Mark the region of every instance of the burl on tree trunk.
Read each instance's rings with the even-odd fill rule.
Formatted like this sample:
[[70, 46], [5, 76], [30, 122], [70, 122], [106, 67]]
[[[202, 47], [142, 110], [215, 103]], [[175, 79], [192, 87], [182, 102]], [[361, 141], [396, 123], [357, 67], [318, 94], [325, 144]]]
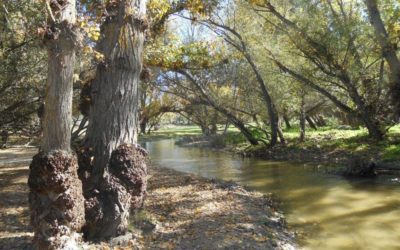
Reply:
[[85, 222], [85, 216], [84, 199], [82, 191], [82, 184], [78, 177], [77, 168], [78, 170], [77, 158], [70, 150], [71, 136], [72, 106], [73, 88], [73, 78], [75, 58], [75, 49], [80, 43], [80, 36], [76, 22], [76, 1], [70, 0], [60, 0], [56, 1], [44, 1], [49, 15], [47, 26], [38, 29], [48, 52], [48, 68], [43, 123], [43, 136], [41, 148], [41, 152], [34, 157], [30, 167], [30, 172], [28, 182], [30, 190], [29, 199], [31, 222], [35, 235], [33, 241], [33, 249], [78, 249], [80, 244], [80, 232]]
[[[147, 166], [146, 162], [147, 156], [147, 152], [138, 145], [123, 144], [113, 151], [107, 168], [104, 175], [93, 189], [86, 193], [86, 219], [87, 223], [83, 230], [86, 239], [96, 241], [107, 239], [126, 233], [128, 227], [130, 210], [141, 207], [146, 193], [147, 179]], [[84, 159], [80, 159], [80, 163], [90, 163], [90, 161]], [[84, 154], [83, 157], [88, 157], [90, 154]], [[91, 169], [91, 167], [87, 167], [84, 169]]]
[[77, 170], [78, 166], [76, 156], [65, 151], [58, 150], [47, 153], [42, 152], [34, 156], [33, 160], [30, 165], [30, 173], [28, 182], [30, 189], [29, 198], [29, 202], [31, 213], [31, 221], [35, 234], [33, 244], [33, 249], [77, 249], [79, 245], [80, 237], [76, 232], [80, 231], [85, 222], [84, 213], [84, 199], [82, 193], [82, 186], [77, 174]]

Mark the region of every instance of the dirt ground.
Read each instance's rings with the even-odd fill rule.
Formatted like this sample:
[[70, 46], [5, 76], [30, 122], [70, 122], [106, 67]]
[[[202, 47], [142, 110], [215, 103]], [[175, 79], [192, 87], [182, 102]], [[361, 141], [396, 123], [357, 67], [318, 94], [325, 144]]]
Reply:
[[[148, 195], [143, 209], [132, 216], [131, 234], [124, 237], [122, 241], [114, 240], [110, 243], [104, 243], [96, 245], [86, 245], [85, 249], [295, 249], [293, 234], [287, 232], [282, 215], [274, 207], [270, 196], [255, 192], [250, 192], [233, 183], [209, 180], [195, 176], [174, 171], [159, 167], [152, 167], [150, 171]], [[29, 158], [34, 154], [35, 149], [19, 149], [0, 150], [0, 249], [28, 249], [33, 234], [29, 226], [29, 216], [27, 196], [28, 192], [27, 182]]]

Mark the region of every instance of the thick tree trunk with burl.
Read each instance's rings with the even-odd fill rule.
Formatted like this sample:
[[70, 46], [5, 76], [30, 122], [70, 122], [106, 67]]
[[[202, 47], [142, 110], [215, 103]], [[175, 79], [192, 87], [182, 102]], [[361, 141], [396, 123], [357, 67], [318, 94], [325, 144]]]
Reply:
[[130, 211], [141, 207], [145, 198], [147, 183], [147, 170], [146, 159], [147, 153], [142, 149], [135, 145], [123, 144], [113, 151], [111, 156], [105, 176], [100, 179], [95, 188], [89, 191], [86, 195], [86, 219], [87, 223], [84, 228], [84, 233], [86, 238], [93, 241], [98, 241], [111, 238], [126, 233], [128, 227]]
[[75, 22], [76, 18], [75, 1], [63, 0], [65, 1], [51, 1], [47, 4], [48, 10], [51, 15], [47, 27], [42, 29], [43, 38], [48, 50], [48, 77], [44, 109], [43, 130], [43, 140], [40, 153], [35, 156], [31, 164], [28, 182], [30, 190], [29, 195], [29, 201], [31, 216], [31, 223], [35, 234], [33, 244], [33, 249], [74, 249], [79, 247], [80, 237], [78, 233], [84, 224], [84, 200], [82, 192], [82, 185], [78, 177], [77, 170], [78, 166], [76, 157], [70, 150], [72, 111], [72, 98], [73, 70], [75, 59], [75, 47], [79, 41], [76, 32]]
[[144, 197], [146, 186], [146, 167], [144, 161], [144, 150], [136, 144], [137, 140], [139, 101], [138, 89], [140, 73], [142, 69], [142, 54], [144, 38], [144, 32], [147, 27], [145, 16], [146, 5], [144, 0], [120, 0], [106, 2], [107, 16], [101, 26], [101, 39], [98, 44], [96, 50], [104, 55], [104, 60], [98, 66], [95, 78], [91, 86], [91, 106], [89, 114], [89, 125], [87, 131], [86, 144], [80, 155], [80, 175], [84, 183], [84, 190], [86, 201], [86, 222], [84, 232], [87, 239], [99, 241], [120, 235], [127, 231], [130, 209], [138, 207]]
[[77, 172], [78, 166], [76, 156], [66, 150], [56, 150], [48, 152], [41, 152], [34, 156], [32, 163], [30, 165], [30, 171], [28, 183], [30, 189], [29, 198], [29, 202], [31, 214], [31, 224], [35, 233], [33, 241], [33, 249], [78, 249], [81, 238], [79, 233], [85, 222], [84, 198], [82, 192], [82, 184], [78, 177]]

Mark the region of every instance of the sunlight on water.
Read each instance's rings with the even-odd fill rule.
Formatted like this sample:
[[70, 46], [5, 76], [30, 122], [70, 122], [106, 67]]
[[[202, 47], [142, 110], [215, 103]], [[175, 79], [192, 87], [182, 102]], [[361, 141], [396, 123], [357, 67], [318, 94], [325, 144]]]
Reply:
[[366, 180], [347, 180], [337, 176], [324, 173], [323, 168], [310, 165], [275, 162], [270, 162], [252, 159], [243, 159], [220, 152], [213, 152], [207, 149], [191, 148], [182, 148], [175, 145], [173, 140], [160, 140], [162, 141], [146, 142], [145, 146], [149, 151], [153, 163], [181, 171], [198, 174], [206, 177], [233, 180], [265, 193], [275, 193], [282, 202], [281, 208], [285, 213], [290, 227], [304, 235], [304, 240], [300, 243], [306, 249], [400, 249], [400, 189], [399, 182], [388, 179]]

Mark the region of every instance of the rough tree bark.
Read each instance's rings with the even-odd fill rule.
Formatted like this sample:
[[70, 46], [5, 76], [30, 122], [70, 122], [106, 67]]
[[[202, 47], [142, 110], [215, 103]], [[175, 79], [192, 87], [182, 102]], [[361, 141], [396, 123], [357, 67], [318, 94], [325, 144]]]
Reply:
[[146, 191], [146, 152], [137, 144], [139, 100], [138, 88], [140, 73], [142, 69], [142, 56], [144, 37], [144, 32], [147, 27], [147, 22], [145, 16], [146, 8], [144, 0], [121, 0], [105, 2], [107, 16], [101, 26], [101, 38], [96, 49], [105, 56], [103, 62], [98, 65], [96, 75], [91, 87], [91, 106], [85, 147], [80, 153], [80, 176], [83, 182], [86, 201], [86, 217], [87, 223], [84, 228], [85, 237], [90, 240], [102, 240], [123, 234], [127, 231], [129, 214], [130, 210], [141, 206]]
[[144, 37], [144, 31], [146, 27], [145, 14], [145, 1], [119, 0], [121, 1], [112, 1], [107, 4], [106, 8], [108, 15], [101, 27], [101, 31], [102, 37], [96, 49], [104, 55], [104, 62], [99, 64], [96, 73], [96, 78], [93, 82], [91, 88], [92, 105], [90, 111], [89, 126], [87, 132], [87, 146], [93, 149], [93, 170], [92, 174], [94, 179], [101, 177], [113, 151], [120, 145], [125, 143], [132, 144], [136, 143], [137, 139], [138, 113], [138, 90], [139, 78], [142, 67], [142, 56]]
[[141, 207], [145, 198], [147, 183], [147, 168], [146, 161], [147, 153], [142, 149], [134, 145], [128, 144], [123, 144], [113, 151], [111, 156], [105, 178], [100, 178], [96, 188], [86, 192], [86, 224], [83, 229], [85, 238], [94, 241], [99, 241], [117, 236], [126, 233], [129, 223], [129, 217], [130, 211]]
[[390, 69], [390, 73], [391, 97], [394, 108], [395, 117], [398, 119], [400, 116], [400, 60], [397, 56], [396, 52], [397, 52], [396, 44], [390, 41], [389, 36], [382, 19], [378, 8], [376, 0], [365, 0], [366, 5], [368, 10], [370, 21], [375, 31], [375, 35], [380, 46], [381, 47], [383, 56], [386, 60], [388, 64]]
[[76, 14], [75, 1], [69, 0], [47, 2], [47, 6], [50, 16], [47, 27], [43, 29], [44, 42], [48, 51], [48, 76], [44, 110], [43, 131], [43, 139], [40, 153], [34, 156], [30, 169], [28, 184], [30, 189], [29, 196], [29, 201], [31, 216], [31, 223], [35, 234], [33, 242], [33, 249], [78, 249], [80, 237], [78, 233], [81, 229], [85, 221], [84, 216], [84, 200], [82, 192], [82, 186], [77, 173], [78, 168], [76, 155], [71, 152], [70, 147], [72, 114], [73, 70], [75, 59], [75, 48], [78, 41], [75, 28]]

